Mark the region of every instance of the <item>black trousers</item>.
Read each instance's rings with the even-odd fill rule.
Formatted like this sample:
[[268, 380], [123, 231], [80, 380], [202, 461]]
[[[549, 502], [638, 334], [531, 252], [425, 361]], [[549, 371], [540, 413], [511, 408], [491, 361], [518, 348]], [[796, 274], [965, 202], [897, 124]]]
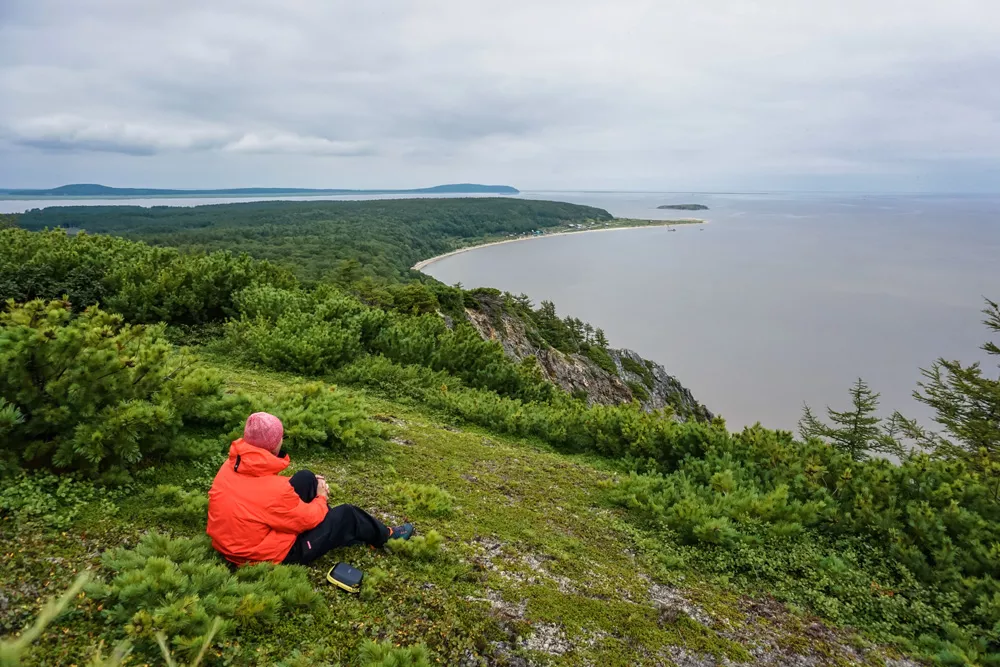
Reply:
[[[318, 526], [300, 534], [283, 562], [287, 564], [308, 564], [335, 548], [360, 544], [368, 544], [381, 547], [387, 540], [390, 533], [389, 528], [363, 510], [353, 505], [343, 504], [329, 509], [325, 518]], [[303, 502], [311, 502], [317, 495], [318, 481], [314, 473], [306, 469], [294, 474], [290, 479], [291, 484]]]

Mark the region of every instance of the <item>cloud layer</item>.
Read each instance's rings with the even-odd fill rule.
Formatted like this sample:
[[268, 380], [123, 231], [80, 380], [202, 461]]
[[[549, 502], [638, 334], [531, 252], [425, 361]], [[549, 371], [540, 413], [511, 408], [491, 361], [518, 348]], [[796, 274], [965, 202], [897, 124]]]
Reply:
[[702, 4], [669, 0], [549, 0], [381, 2], [234, 0], [90, 0], [73, 4], [55, 0], [5, 0], [0, 18], [0, 186], [47, 186], [69, 181], [185, 187], [261, 184], [345, 187], [414, 186], [446, 181], [508, 182], [523, 188], [709, 189], [714, 188], [1000, 189], [1000, 19], [1000, 6], [989, 0], [814, 0], [724, 0]]

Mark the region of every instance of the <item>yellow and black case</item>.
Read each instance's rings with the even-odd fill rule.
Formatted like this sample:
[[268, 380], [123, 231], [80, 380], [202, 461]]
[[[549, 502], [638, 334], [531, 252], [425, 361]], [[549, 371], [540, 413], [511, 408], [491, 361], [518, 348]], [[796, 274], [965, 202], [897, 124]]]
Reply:
[[357, 594], [360, 592], [360, 587], [364, 576], [363, 572], [345, 563], [340, 562], [330, 569], [327, 575], [327, 580], [331, 583], [350, 593]]

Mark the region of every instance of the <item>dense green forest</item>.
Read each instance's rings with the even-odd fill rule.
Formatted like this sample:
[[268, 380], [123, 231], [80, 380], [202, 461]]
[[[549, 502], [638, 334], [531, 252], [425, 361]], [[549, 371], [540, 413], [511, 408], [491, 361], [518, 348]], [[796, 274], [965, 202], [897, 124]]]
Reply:
[[[933, 429], [896, 414], [880, 418], [877, 394], [859, 379], [847, 410], [804, 411], [801, 436], [759, 425], [732, 433], [722, 419], [639, 409], [638, 405], [591, 406], [544, 381], [532, 359], [516, 362], [453, 315], [487, 303], [528, 320], [540, 341], [599, 357], [607, 342], [595, 328], [513, 295], [443, 286], [406, 270], [416, 260], [470, 239], [550, 225], [603, 213], [567, 205], [501, 200], [423, 200], [334, 206], [286, 204], [115, 211], [109, 221], [81, 208], [30, 213], [15, 221], [23, 227], [73, 226], [95, 234], [0, 229], [0, 412], [0, 536], [10, 548], [4, 565], [0, 631], [24, 633], [0, 646], [0, 664], [64, 664], [87, 661], [103, 640], [104, 664], [119, 664], [115, 649], [142, 664], [169, 654], [191, 663], [329, 665], [515, 664], [518, 659], [565, 664], [664, 664], [685, 655], [748, 663], [766, 636], [785, 661], [882, 664], [898, 650], [948, 665], [1000, 665], [1000, 380], [992, 368], [931, 359], [915, 395], [936, 415]], [[204, 542], [205, 490], [243, 416], [263, 408], [283, 418], [291, 456], [328, 475], [344, 499], [419, 520], [422, 539], [386, 554], [351, 549], [337, 556], [369, 570], [371, 585], [358, 600], [338, 596], [302, 567], [259, 566], [229, 572]], [[65, 616], [39, 606], [89, 567], [90, 579], [61, 602]], [[991, 334], [1000, 334], [1000, 306], [987, 301], [984, 320]]]
[[346, 202], [263, 202], [189, 207], [88, 206], [39, 208], [21, 215], [19, 225], [28, 230], [62, 227], [116, 235], [189, 251], [245, 253], [286, 266], [302, 278], [311, 280], [332, 279], [345, 260], [356, 260], [364, 274], [395, 281], [408, 277], [410, 267], [422, 260], [483, 239], [563, 226], [567, 223], [611, 219], [611, 215], [601, 209], [565, 203], [499, 198], [354, 201]]

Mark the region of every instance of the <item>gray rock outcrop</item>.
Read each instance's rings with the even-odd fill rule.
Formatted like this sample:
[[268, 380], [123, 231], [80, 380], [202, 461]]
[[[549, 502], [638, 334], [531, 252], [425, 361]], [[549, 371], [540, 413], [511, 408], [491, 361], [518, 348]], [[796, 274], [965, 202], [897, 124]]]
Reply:
[[589, 404], [616, 405], [638, 400], [644, 410], [650, 411], [671, 407], [677, 418], [684, 420], [690, 417], [710, 420], [713, 416], [676, 378], [668, 374], [662, 365], [642, 359], [636, 352], [625, 349], [609, 349], [608, 353], [616, 368], [616, 373], [609, 372], [582, 353], [567, 354], [544, 344], [536, 344], [528, 334], [523, 321], [502, 312], [466, 309], [467, 320], [485, 339], [499, 342], [507, 355], [516, 360], [534, 356], [542, 371], [549, 380], [569, 393], [585, 395]]

